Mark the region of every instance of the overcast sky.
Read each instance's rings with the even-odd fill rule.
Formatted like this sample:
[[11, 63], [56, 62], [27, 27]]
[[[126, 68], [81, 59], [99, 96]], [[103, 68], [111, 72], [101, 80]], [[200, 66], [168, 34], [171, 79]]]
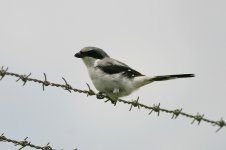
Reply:
[[[75, 53], [85, 46], [95, 46], [103, 49], [112, 57], [124, 62], [140, 72], [149, 75], [160, 75], [182, 73], [196, 73], [196, 78], [166, 81], [147, 85], [124, 99], [129, 100], [140, 97], [140, 102], [149, 105], [161, 103], [161, 107], [169, 109], [183, 108], [183, 111], [191, 114], [202, 113], [209, 119], [218, 120], [222, 117], [226, 119], [226, 22], [226, 0], [136, 0], [48, 0], [0, 0], [0, 65], [9, 67], [9, 71], [24, 74], [32, 73], [33, 78], [43, 79], [43, 73], [47, 73], [47, 78], [52, 82], [63, 83], [61, 77], [65, 77], [72, 86], [81, 89], [87, 89], [86, 82], [94, 88], [82, 61], [74, 57]], [[110, 104], [82, 94], [72, 93], [53, 87], [46, 87], [46, 92], [42, 91], [41, 85], [29, 82], [23, 87], [21, 82], [15, 82], [16, 78], [6, 76], [0, 83], [0, 132], [13, 139], [21, 140], [27, 137], [36, 145], [46, 145], [49, 141], [54, 148], [59, 149], [71, 150], [76, 147], [80, 150], [163, 150], [167, 149], [182, 150], [226, 150], [226, 128], [215, 134], [217, 128], [202, 121], [200, 126], [190, 124], [193, 120], [179, 116], [177, 120], [172, 120], [170, 115], [163, 113], [159, 117], [154, 113], [148, 117], [148, 111], [135, 108], [129, 113], [129, 105], [119, 104], [115, 107]], [[18, 150], [12, 144], [0, 142], [0, 149]]]

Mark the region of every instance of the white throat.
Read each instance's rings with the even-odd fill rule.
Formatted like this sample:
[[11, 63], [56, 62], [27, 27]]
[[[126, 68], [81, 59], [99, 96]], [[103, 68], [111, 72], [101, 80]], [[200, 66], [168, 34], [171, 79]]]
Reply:
[[86, 57], [82, 59], [84, 63], [87, 67], [87, 68], [92, 67], [94, 66], [95, 62], [97, 59], [92, 58], [90, 57]]

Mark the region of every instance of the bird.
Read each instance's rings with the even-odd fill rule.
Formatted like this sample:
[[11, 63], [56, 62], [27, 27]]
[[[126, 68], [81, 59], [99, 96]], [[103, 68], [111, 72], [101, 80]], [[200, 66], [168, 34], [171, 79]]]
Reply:
[[158, 81], [163, 81], [182, 78], [188, 78], [196, 76], [193, 74], [177, 74], [171, 75], [153, 76], [149, 76], [142, 74], [134, 69], [133, 69], [126, 64], [122, 62], [110, 57], [105, 51], [97, 47], [93, 47], [89, 46], [91, 47], [85, 47], [83, 48], [73, 56], [82, 59], [88, 71], [88, 73], [95, 87], [99, 92], [99, 93], [104, 95], [110, 98], [111, 100], [116, 101], [121, 97], [127, 96], [129, 95], [140, 88], [148, 84]]

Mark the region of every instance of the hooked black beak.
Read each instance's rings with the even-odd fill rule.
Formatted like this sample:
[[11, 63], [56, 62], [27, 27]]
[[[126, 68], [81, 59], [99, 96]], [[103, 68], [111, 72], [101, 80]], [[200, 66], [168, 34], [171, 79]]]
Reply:
[[83, 58], [85, 56], [81, 54], [83, 53], [79, 52], [74, 55], [74, 56], [78, 58]]

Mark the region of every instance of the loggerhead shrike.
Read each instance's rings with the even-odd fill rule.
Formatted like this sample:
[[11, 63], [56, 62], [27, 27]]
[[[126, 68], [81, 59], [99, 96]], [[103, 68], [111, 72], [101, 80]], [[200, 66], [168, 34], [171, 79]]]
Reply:
[[185, 78], [194, 77], [194, 74], [182, 74], [170, 75], [156, 76], [152, 77], [144, 75], [137, 71], [133, 69], [124, 63], [121, 62], [110, 57], [106, 52], [99, 48], [95, 47], [85, 47], [78, 52], [74, 56], [82, 59], [88, 70], [89, 75], [96, 89], [101, 93], [106, 94], [109, 98], [113, 100], [117, 100], [120, 97], [126, 96], [131, 94], [134, 91], [145, 85], [146, 85], [155, 81], [162, 81], [180, 78]]

